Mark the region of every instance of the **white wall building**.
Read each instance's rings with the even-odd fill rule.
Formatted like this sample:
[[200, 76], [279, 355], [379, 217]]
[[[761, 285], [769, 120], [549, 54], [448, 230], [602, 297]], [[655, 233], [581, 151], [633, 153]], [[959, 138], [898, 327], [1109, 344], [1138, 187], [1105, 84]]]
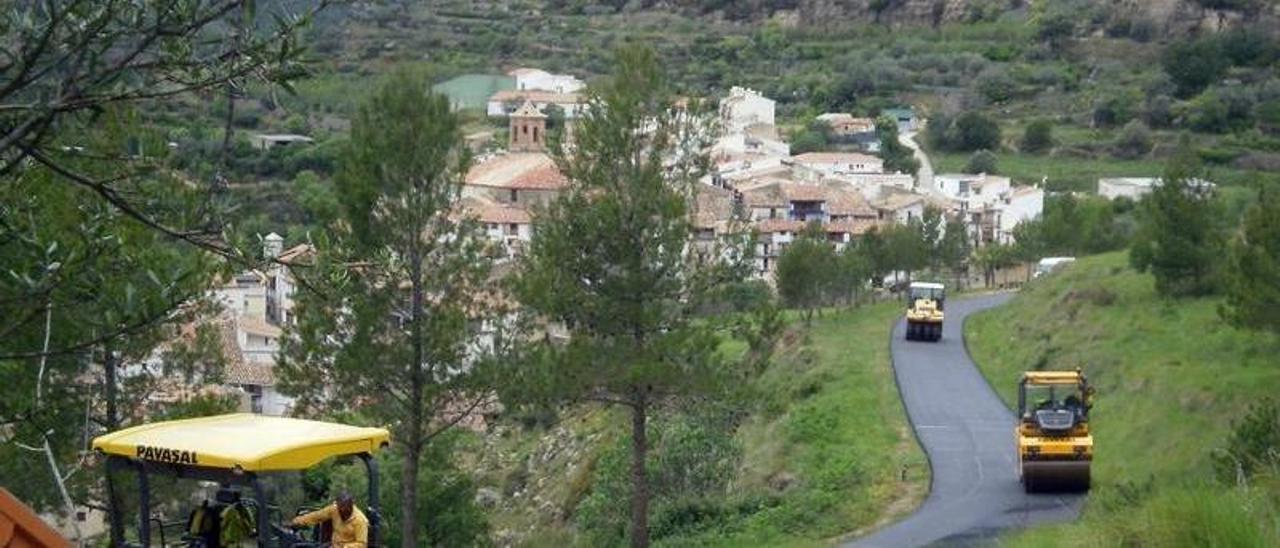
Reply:
[[1121, 197], [1126, 197], [1137, 201], [1153, 190], [1158, 184], [1161, 179], [1153, 177], [1122, 177], [1120, 178], [1099, 178], [1097, 192], [1099, 196], [1110, 199], [1115, 199]]
[[721, 101], [719, 110], [724, 131], [730, 133], [742, 131], [751, 125], [763, 124], [771, 126], [775, 125], [775, 101], [763, 96], [757, 91], [741, 87], [735, 86], [730, 89], [730, 95]]
[[812, 152], [794, 156], [789, 160], [796, 168], [796, 178], [812, 181], [820, 180], [824, 178], [844, 175], [867, 174], [879, 174], [884, 172], [883, 160], [875, 156], [852, 152]]
[[549, 91], [559, 93], [572, 93], [577, 92], [585, 88], [585, 83], [574, 76], [566, 74], [556, 74], [534, 68], [519, 68], [509, 72], [508, 75], [514, 78], [516, 90], [526, 91], [531, 90]]

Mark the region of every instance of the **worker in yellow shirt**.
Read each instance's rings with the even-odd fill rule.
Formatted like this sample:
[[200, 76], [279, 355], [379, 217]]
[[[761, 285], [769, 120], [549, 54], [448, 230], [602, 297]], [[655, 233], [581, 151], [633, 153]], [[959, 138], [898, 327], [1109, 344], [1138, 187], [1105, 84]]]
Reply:
[[337, 497], [334, 503], [319, 510], [298, 516], [292, 520], [291, 525], [297, 527], [313, 526], [328, 521], [332, 528], [331, 547], [336, 548], [367, 548], [369, 523], [365, 515], [355, 506], [352, 498], [349, 494], [344, 492]]

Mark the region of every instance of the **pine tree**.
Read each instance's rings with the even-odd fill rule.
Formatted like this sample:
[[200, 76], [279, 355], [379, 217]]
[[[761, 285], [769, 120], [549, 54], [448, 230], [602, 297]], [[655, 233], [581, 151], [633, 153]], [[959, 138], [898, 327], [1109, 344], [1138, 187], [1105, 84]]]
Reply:
[[[537, 232], [519, 267], [513, 291], [527, 312], [567, 328], [567, 343], [532, 348], [532, 356], [509, 373], [510, 398], [537, 402], [594, 401], [623, 406], [630, 412], [630, 544], [648, 546], [649, 485], [646, 460], [649, 447], [647, 426], [656, 406], [670, 398], [719, 395], [727, 372], [717, 350], [720, 338], [714, 323], [697, 316], [697, 307], [716, 286], [741, 274], [717, 262], [692, 260], [689, 244], [693, 188], [706, 165], [705, 150], [711, 139], [693, 105], [688, 111], [676, 108], [653, 51], [635, 47], [619, 50], [613, 73], [601, 85], [590, 89], [588, 105], [575, 121], [572, 144], [553, 139], [553, 154], [571, 186], [535, 218]], [[717, 253], [713, 257], [742, 257], [741, 249]]]
[[1218, 290], [1218, 266], [1225, 240], [1220, 224], [1221, 214], [1210, 187], [1199, 178], [1201, 166], [1185, 135], [1177, 153], [1167, 168], [1161, 184], [1141, 202], [1138, 212], [1139, 226], [1132, 246], [1130, 260], [1135, 269], [1153, 273], [1157, 291], [1163, 295], [1177, 297], [1206, 295]]
[[317, 260], [304, 274], [312, 291], [300, 294], [296, 307], [298, 321], [285, 336], [277, 369], [284, 389], [298, 397], [301, 409], [353, 411], [380, 424], [389, 424], [403, 463], [400, 475], [400, 541], [406, 547], [420, 546], [418, 485], [422, 453], [431, 439], [462, 419], [487, 397], [483, 381], [485, 358], [494, 346], [485, 329], [500, 325], [501, 308], [494, 304], [489, 246], [474, 221], [456, 215], [461, 186], [470, 158], [461, 136], [461, 124], [445, 97], [433, 93], [426, 77], [398, 71], [361, 107], [352, 125], [352, 136], [336, 186], [344, 214], [334, 238], [317, 241]]
[[1223, 316], [1237, 326], [1280, 333], [1280, 190], [1272, 185], [1261, 188], [1257, 202], [1246, 212], [1240, 232], [1232, 240], [1224, 274], [1225, 305], [1222, 310]]

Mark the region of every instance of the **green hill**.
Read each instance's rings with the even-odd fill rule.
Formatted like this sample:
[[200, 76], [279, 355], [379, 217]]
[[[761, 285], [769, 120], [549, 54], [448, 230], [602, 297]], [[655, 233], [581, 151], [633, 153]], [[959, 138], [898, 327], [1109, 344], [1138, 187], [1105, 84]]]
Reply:
[[1084, 258], [1059, 273], [1031, 283], [1006, 306], [974, 316], [966, 325], [967, 343], [976, 361], [1006, 403], [1014, 403], [1017, 377], [1022, 370], [1084, 368], [1100, 392], [1093, 412], [1096, 447], [1093, 494], [1080, 523], [1032, 531], [1016, 540], [1029, 545], [1121, 545], [1133, 540], [1142, 545], [1161, 545], [1162, 539], [1181, 545], [1254, 546], [1280, 539], [1280, 482], [1259, 478], [1237, 490], [1221, 484], [1215, 477], [1212, 456], [1254, 404], [1280, 391], [1280, 337], [1240, 330], [1226, 324], [1218, 317], [1219, 298], [1168, 300], [1155, 293], [1151, 276], [1132, 271], [1123, 252]]

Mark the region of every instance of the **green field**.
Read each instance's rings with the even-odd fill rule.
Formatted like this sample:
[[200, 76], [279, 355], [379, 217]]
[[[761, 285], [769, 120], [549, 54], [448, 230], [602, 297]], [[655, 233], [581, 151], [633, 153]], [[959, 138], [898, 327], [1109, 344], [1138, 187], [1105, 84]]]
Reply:
[[1221, 322], [1217, 310], [1222, 299], [1168, 300], [1154, 293], [1152, 277], [1130, 270], [1124, 252], [1085, 258], [1056, 275], [1031, 283], [1006, 306], [976, 315], [966, 325], [967, 343], [977, 363], [1007, 404], [1016, 401], [1016, 379], [1022, 370], [1084, 368], [1099, 391], [1092, 417], [1095, 436], [1094, 490], [1081, 523], [1038, 529], [1016, 538], [1016, 544], [1079, 546], [1120, 545], [1137, 540], [1142, 545], [1162, 545], [1162, 539], [1177, 544], [1236, 546], [1264, 545], [1255, 542], [1280, 535], [1280, 490], [1274, 481], [1261, 480], [1250, 489], [1233, 489], [1216, 483], [1211, 462], [1212, 451], [1223, 446], [1232, 426], [1258, 401], [1280, 390], [1279, 339], [1275, 336], [1236, 329]]

